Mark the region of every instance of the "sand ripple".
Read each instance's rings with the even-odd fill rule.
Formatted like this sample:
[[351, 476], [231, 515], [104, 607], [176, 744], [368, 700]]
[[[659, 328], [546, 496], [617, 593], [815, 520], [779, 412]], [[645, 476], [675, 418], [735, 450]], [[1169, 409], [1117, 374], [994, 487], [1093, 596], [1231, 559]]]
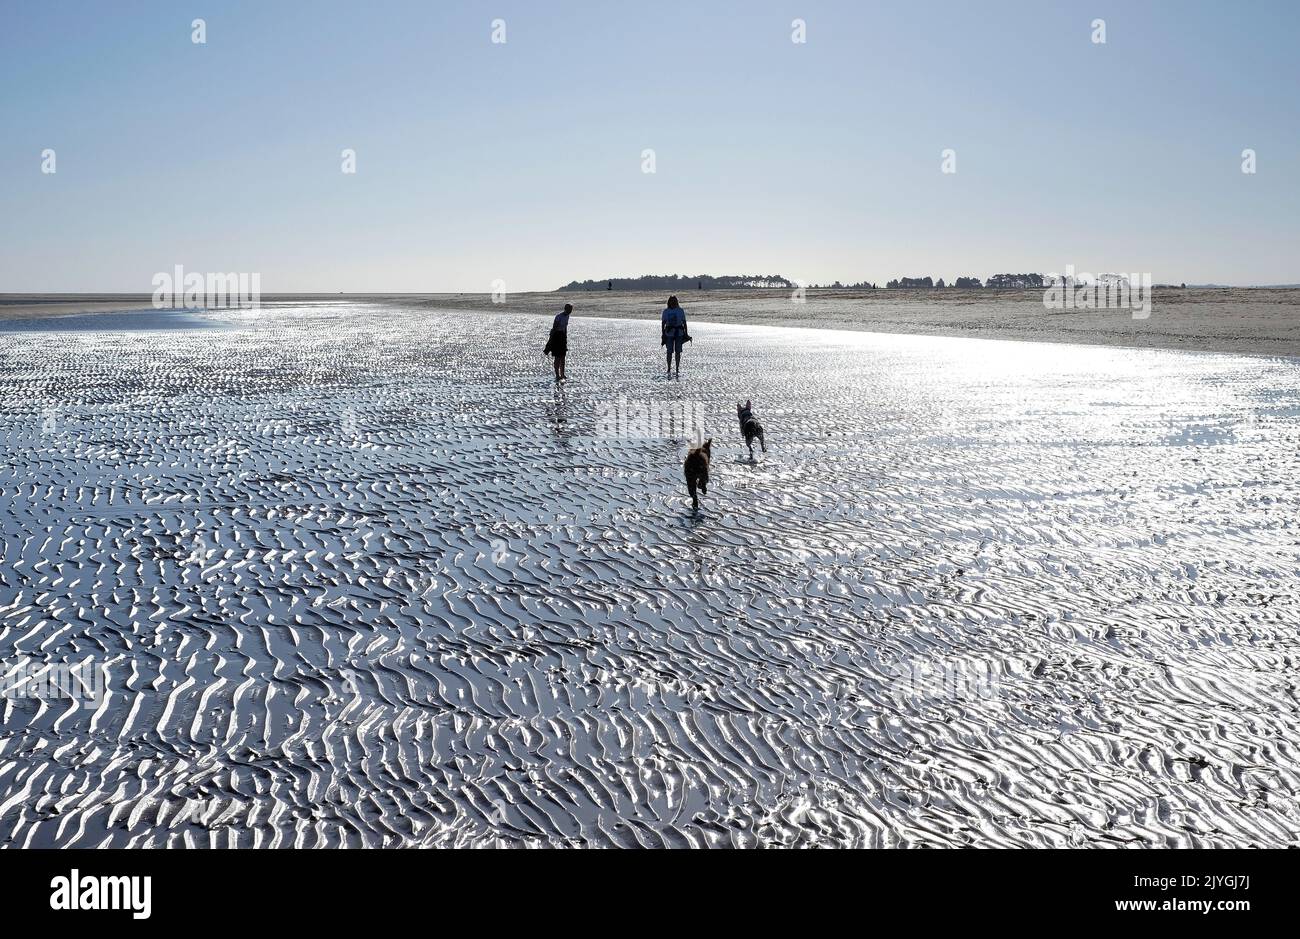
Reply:
[[[746, 845], [1296, 845], [1300, 838], [1296, 687], [1300, 590], [1295, 480], [1300, 470], [1300, 365], [1293, 360], [697, 325], [681, 383], [661, 380], [652, 324], [574, 319], [569, 387], [558, 392], [546, 378], [543, 320], [331, 305], [98, 333], [53, 322], [1, 335], [3, 557], [0, 561], [0, 664], [95, 661], [109, 666], [108, 696], [100, 703], [0, 699], [0, 841], [21, 846]], [[679, 470], [687, 440], [606, 437], [598, 416], [619, 399], [701, 407], [715, 441], [714, 479], [700, 515], [692, 517]], [[750, 464], [735, 425], [735, 399], [752, 398], [767, 432], [767, 459]]]

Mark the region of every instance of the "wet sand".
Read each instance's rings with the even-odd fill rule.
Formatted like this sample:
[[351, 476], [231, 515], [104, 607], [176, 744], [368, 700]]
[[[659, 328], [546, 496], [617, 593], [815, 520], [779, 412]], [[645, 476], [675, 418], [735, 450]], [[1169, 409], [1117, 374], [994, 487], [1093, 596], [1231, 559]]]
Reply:
[[[1300, 289], [1156, 289], [1151, 317], [1136, 321], [1129, 311], [1049, 311], [1043, 308], [1041, 291], [969, 290], [808, 290], [804, 304], [793, 303], [789, 290], [682, 291], [681, 299], [692, 321], [860, 330], [878, 332], [1080, 343], [1131, 348], [1156, 348], [1293, 356], [1300, 355]], [[657, 319], [666, 297], [658, 293], [582, 291], [513, 294], [497, 305], [487, 294], [370, 295], [364, 296], [266, 295], [262, 302], [272, 308], [339, 302], [382, 303], [404, 308], [470, 310], [552, 315], [567, 301], [575, 304], [577, 316]], [[147, 310], [150, 297], [4, 295], [0, 297], [0, 320], [65, 315], [89, 311]]]
[[[794, 303], [790, 291], [680, 292], [679, 297], [692, 321], [857, 330], [888, 333], [1080, 343], [1132, 348], [1158, 348], [1274, 355], [1300, 355], [1300, 289], [1193, 289], [1155, 290], [1152, 314], [1147, 319], [1135, 320], [1129, 310], [1048, 311], [1043, 306], [1043, 291], [969, 290], [879, 290], [808, 290], [803, 303]], [[593, 315], [657, 319], [666, 299], [663, 295], [596, 291], [520, 295], [494, 307], [486, 297], [463, 295], [435, 300], [436, 306], [554, 314], [566, 301], [575, 305], [575, 316]]]
[[[250, 314], [43, 319], [0, 334], [0, 496], [5, 516], [0, 578], [0, 662], [106, 662], [108, 695], [101, 704], [0, 698], [0, 844], [36, 846], [523, 845], [1212, 846], [1300, 844], [1296, 679], [1300, 588], [1295, 479], [1300, 468], [1300, 364], [1290, 359], [696, 323], [681, 381], [666, 381], [635, 320], [573, 320], [568, 386], [557, 390], [540, 353], [546, 324], [532, 317], [381, 303], [277, 307]], [[712, 485], [699, 515], [691, 514], [680, 469], [690, 433], [677, 414], [698, 418], [716, 442]], [[735, 400], [753, 398], [769, 452], [751, 463], [735, 426]]]

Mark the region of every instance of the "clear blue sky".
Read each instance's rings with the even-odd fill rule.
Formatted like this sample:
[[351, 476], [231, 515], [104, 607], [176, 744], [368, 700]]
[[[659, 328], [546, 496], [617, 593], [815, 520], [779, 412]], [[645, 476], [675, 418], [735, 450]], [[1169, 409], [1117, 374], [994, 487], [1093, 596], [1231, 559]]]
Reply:
[[[155, 271], [260, 271], [264, 291], [488, 291], [497, 277], [512, 291], [554, 288], [574, 278], [677, 272], [778, 273], [809, 282], [1053, 270], [1152, 272], [1156, 281], [1246, 283], [1300, 282], [1300, 3], [1097, 0], [998, 2], [747, 0], [649, 3], [221, 0], [89, 2], [0, 0], [0, 291], [149, 291]], [[207, 20], [207, 44], [191, 43], [192, 18]], [[357, 151], [357, 174], [340, 172], [342, 149]], [[1242, 149], [1257, 151], [1258, 173], [1241, 173]], [[939, 172], [943, 149], [956, 150], [957, 174]], [[807, 43], [790, 42], [794, 18], [807, 21]], [[506, 44], [491, 43], [492, 19], [506, 20]], [[1093, 19], [1106, 19], [1106, 45], [1091, 42]], [[41, 152], [55, 149], [57, 173], [41, 173]], [[642, 173], [642, 149], [656, 150], [656, 174]]]

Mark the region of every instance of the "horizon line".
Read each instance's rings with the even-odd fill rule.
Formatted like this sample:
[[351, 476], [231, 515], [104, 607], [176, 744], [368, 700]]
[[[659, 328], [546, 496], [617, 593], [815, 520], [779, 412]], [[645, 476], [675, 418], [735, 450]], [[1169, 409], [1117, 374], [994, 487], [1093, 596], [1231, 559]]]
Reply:
[[[493, 290], [455, 290], [437, 289], [393, 291], [373, 289], [345, 291], [296, 290], [260, 291], [260, 297], [312, 296], [327, 297], [350, 296], [422, 296], [426, 295], [493, 296]], [[951, 285], [923, 287], [876, 287], [819, 285], [801, 288], [807, 290], [873, 292], [899, 292], [932, 290], [953, 291], [1037, 291], [1048, 287], [956, 287]], [[0, 291], [0, 298], [34, 297], [153, 297], [152, 291], [93, 290], [48, 291]], [[1172, 289], [1300, 289], [1300, 282], [1263, 284], [1175, 283], [1160, 281], [1151, 286]], [[560, 287], [557, 288], [510, 291], [505, 295], [595, 293], [648, 293], [661, 292], [663, 288], [621, 288], [581, 291]], [[786, 291], [794, 288], [782, 287], [725, 287], [699, 289], [698, 293]]]

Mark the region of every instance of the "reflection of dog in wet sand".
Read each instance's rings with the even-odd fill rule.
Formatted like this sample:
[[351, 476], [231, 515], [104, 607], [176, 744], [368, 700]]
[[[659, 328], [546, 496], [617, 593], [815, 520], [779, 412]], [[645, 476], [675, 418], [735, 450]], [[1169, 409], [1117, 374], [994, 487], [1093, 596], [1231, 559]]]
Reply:
[[743, 406], [737, 403], [738, 418], [745, 441], [749, 449], [751, 461], [754, 457], [752, 446], [755, 439], [759, 442], [764, 454], [766, 450], [763, 429], [760, 423], [753, 417], [752, 402], [747, 400]]
[[697, 492], [707, 495], [707, 489], [709, 469], [711, 454], [711, 437], [700, 446], [689, 451], [684, 463], [684, 473], [689, 493], [692, 499], [694, 510], [698, 511], [699, 503]]

